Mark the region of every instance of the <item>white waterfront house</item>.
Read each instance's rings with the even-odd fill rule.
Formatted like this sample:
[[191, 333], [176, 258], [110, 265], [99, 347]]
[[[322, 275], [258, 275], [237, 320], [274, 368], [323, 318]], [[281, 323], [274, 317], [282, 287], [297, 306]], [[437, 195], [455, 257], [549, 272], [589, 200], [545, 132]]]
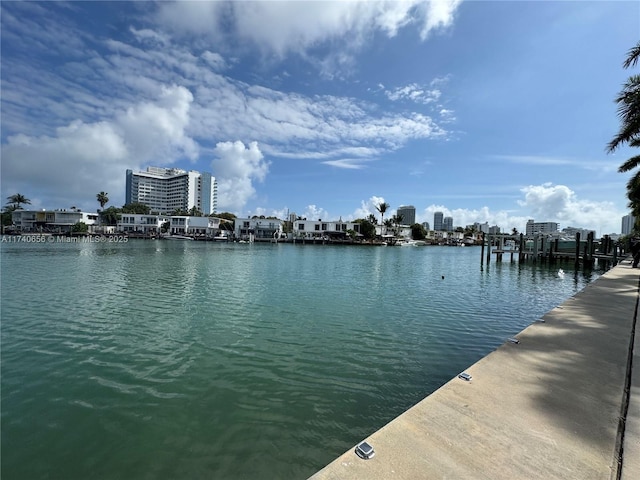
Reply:
[[257, 240], [278, 239], [283, 237], [283, 221], [278, 219], [270, 219], [255, 217], [251, 218], [236, 218], [234, 232], [235, 237], [240, 240], [250, 240], [259, 239]]
[[346, 237], [349, 230], [354, 230], [358, 235], [360, 232], [360, 224], [339, 219], [338, 221], [308, 220], [295, 220], [293, 223], [293, 237], [298, 238], [321, 239]]
[[170, 217], [163, 215], [137, 214], [122, 213], [117, 223], [116, 230], [120, 232], [129, 233], [138, 233], [150, 235], [159, 234], [163, 225], [165, 223], [170, 221]]
[[20, 209], [12, 212], [12, 222], [16, 231], [27, 233], [65, 233], [70, 232], [73, 226], [79, 222], [84, 222], [88, 227], [91, 232], [98, 223], [98, 213], [90, 212], [84, 212], [77, 209], [35, 210], [24, 210]]
[[218, 234], [220, 229], [220, 219], [216, 217], [179, 216], [172, 216], [168, 218], [170, 223], [169, 233], [173, 235], [202, 236], [212, 237]]
[[[117, 223], [116, 229], [118, 232], [143, 234], [148, 235], [157, 235], [164, 233], [176, 235], [199, 236], [213, 237], [219, 233], [221, 219], [215, 217], [181, 216], [177, 216], [146, 214], [132, 214], [122, 213]], [[167, 227], [165, 232], [162, 231], [165, 226]]]

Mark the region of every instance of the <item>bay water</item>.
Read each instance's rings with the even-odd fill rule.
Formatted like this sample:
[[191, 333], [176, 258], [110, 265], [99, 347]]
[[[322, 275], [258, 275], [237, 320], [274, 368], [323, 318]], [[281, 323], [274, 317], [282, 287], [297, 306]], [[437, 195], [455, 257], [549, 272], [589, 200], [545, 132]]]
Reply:
[[598, 270], [557, 275], [558, 267], [505, 261], [481, 267], [479, 247], [379, 247], [132, 240], [126, 243], [2, 243], [0, 251], [1, 349], [1, 468], [2, 479], [304, 479], [368, 436], [597, 278]]

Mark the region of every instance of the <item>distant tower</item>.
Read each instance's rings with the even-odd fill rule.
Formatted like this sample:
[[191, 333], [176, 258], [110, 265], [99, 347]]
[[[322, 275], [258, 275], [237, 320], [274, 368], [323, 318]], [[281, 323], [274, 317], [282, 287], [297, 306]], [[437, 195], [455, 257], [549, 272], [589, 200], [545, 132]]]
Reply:
[[633, 231], [635, 223], [635, 217], [632, 215], [626, 215], [622, 217], [622, 225], [621, 234], [624, 235], [628, 235]]
[[434, 231], [443, 231], [443, 213], [439, 211], [434, 213]]
[[448, 232], [452, 232], [453, 230], [453, 218], [451, 217], [445, 217], [443, 220], [443, 230]]
[[397, 215], [401, 215], [403, 219], [402, 222], [403, 225], [411, 225], [415, 224], [415, 207], [411, 205], [407, 206], [402, 206], [398, 207], [397, 211]]

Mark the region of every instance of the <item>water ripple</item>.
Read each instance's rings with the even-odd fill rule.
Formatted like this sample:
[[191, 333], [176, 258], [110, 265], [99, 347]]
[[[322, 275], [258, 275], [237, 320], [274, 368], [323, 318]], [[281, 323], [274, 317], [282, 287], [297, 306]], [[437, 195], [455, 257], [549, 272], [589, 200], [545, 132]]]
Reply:
[[597, 273], [580, 274], [561, 282], [542, 266], [496, 265], [480, 271], [478, 250], [441, 247], [402, 249], [220, 244], [197, 242], [134, 241], [122, 245], [80, 244], [60, 245], [53, 256], [47, 246], [14, 244], [2, 249], [2, 412], [3, 476], [10, 478], [40, 478], [53, 471], [59, 478], [305, 478], [337, 455], [408, 408], [597, 277]]

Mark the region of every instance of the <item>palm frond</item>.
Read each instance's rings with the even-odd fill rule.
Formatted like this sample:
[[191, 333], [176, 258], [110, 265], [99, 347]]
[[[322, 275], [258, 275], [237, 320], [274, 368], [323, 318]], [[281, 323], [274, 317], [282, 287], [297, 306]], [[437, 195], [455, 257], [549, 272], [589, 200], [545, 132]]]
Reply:
[[640, 41], [638, 44], [630, 49], [627, 54], [627, 57], [622, 66], [626, 69], [637, 64], [640, 58]]
[[632, 170], [640, 166], [640, 155], [637, 155], [632, 157], [627, 160], [619, 167], [618, 172], [621, 173], [627, 172]]

